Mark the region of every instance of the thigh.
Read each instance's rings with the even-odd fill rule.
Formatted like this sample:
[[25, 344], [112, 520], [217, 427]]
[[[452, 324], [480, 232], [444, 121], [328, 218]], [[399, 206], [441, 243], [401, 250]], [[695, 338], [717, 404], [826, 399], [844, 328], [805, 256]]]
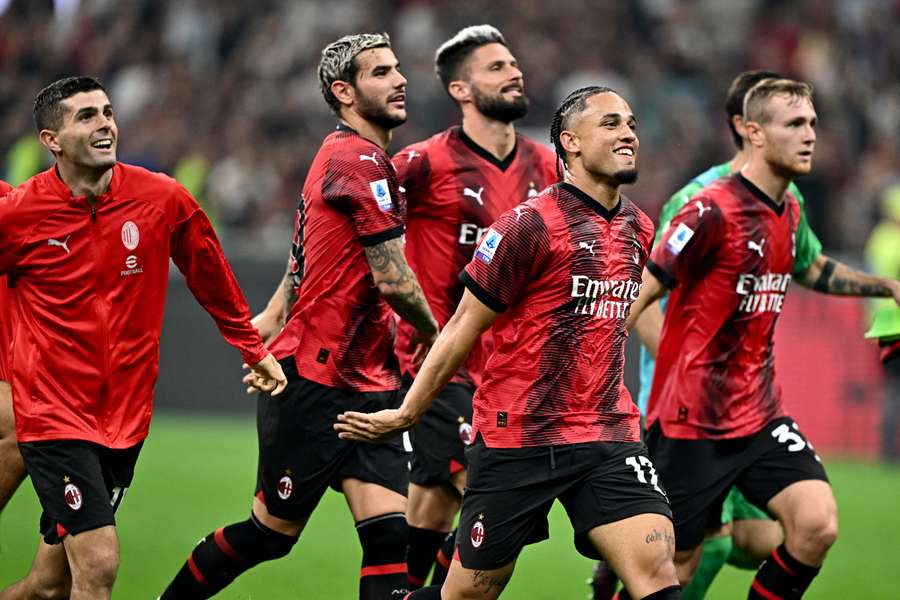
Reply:
[[664, 485], [671, 507], [675, 528], [677, 550], [689, 550], [700, 545], [708, 531], [718, 529], [722, 523], [723, 503], [739, 472], [744, 443], [731, 442], [723, 444], [712, 440], [687, 440], [667, 438], [663, 435], [660, 426], [656, 422], [647, 433], [647, 444], [650, 455]]
[[378, 484], [364, 482], [357, 479], [349, 478], [342, 481], [341, 490], [344, 494], [355, 523], [390, 513], [404, 513], [406, 509], [406, 496]]
[[407, 517], [409, 524], [414, 527], [448, 532], [452, 529], [454, 517], [460, 506], [461, 497], [456, 490], [442, 485], [423, 486], [411, 482], [409, 486]]
[[782, 417], [771, 422], [755, 436], [750, 451], [751, 460], [738, 479], [736, 484], [746, 499], [758, 507], [766, 507], [774, 496], [794, 483], [811, 480], [827, 482], [827, 476], [822, 463], [811, 444], [803, 435], [798, 426], [790, 417]]
[[[108, 460], [108, 450], [91, 443], [80, 441], [61, 440], [57, 441], [23, 443], [19, 445], [27, 469], [42, 506], [41, 531], [47, 544], [57, 544], [68, 534], [75, 534], [115, 524], [114, 514], [121, 498], [113, 498], [114, 491], [107, 482]], [[131, 484], [129, 478], [120, 481], [126, 487]], [[136, 452], [130, 455], [136, 461]], [[130, 467], [133, 474], [133, 462]]]
[[452, 480], [455, 474], [465, 470], [467, 465], [465, 449], [472, 441], [472, 398], [475, 390], [469, 386], [451, 383], [444, 387], [434, 401], [431, 407], [410, 432], [413, 452], [410, 468], [410, 482], [425, 486], [442, 485], [452, 489]]
[[643, 443], [598, 443], [576, 447], [574, 461], [583, 465], [583, 475], [561, 495], [560, 499], [568, 514], [574, 529], [576, 547], [581, 554], [594, 559], [604, 558], [597, 552], [596, 546], [588, 537], [589, 532], [598, 527], [645, 514], [658, 514], [671, 527], [672, 513], [660, 480]]
[[485, 570], [465, 568], [459, 561], [453, 560], [448, 573], [442, 586], [441, 593], [441, 598], [491, 600], [497, 599], [511, 578], [515, 564], [515, 560], [496, 569]]

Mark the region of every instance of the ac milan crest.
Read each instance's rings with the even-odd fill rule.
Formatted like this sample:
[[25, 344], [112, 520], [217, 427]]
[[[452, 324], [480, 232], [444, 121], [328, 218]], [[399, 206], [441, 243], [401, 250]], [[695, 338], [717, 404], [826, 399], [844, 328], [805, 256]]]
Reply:
[[124, 246], [129, 250], [133, 250], [138, 246], [140, 237], [139, 230], [136, 224], [132, 221], [127, 221], [122, 225], [121, 232], [121, 238]]
[[83, 499], [80, 489], [74, 484], [69, 483], [65, 486], [64, 493], [64, 497], [67, 505], [73, 510], [78, 510], [82, 507]]
[[464, 421], [459, 424], [458, 434], [461, 441], [466, 445], [470, 445], [472, 442], [472, 434], [473, 430], [472, 425]]
[[478, 548], [483, 543], [485, 536], [485, 529], [483, 524], [481, 520], [476, 521], [472, 527], [470, 537], [473, 548]]
[[292, 479], [288, 476], [283, 476], [279, 481], [277, 487], [277, 491], [279, 498], [283, 500], [287, 500], [291, 496], [293, 489], [293, 484]]

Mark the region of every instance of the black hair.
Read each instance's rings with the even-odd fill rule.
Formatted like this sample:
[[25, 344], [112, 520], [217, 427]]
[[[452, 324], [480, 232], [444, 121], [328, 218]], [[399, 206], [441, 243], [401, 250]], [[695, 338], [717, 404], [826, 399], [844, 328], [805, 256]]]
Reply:
[[45, 129], [56, 130], [62, 126], [63, 112], [61, 102], [66, 99], [78, 93], [97, 90], [106, 91], [97, 79], [87, 76], [75, 76], [61, 79], [54, 82], [42, 89], [35, 98], [33, 109], [33, 118], [35, 126], [38, 132]]
[[445, 90], [448, 90], [450, 83], [460, 78], [460, 70], [463, 64], [474, 51], [482, 46], [493, 43], [497, 43], [507, 46], [505, 39], [500, 31], [489, 25], [478, 25], [464, 28], [440, 46], [437, 50], [435, 56], [435, 71]]
[[560, 135], [563, 130], [567, 129], [573, 116], [585, 110], [587, 99], [601, 93], [618, 93], [611, 88], [603, 86], [587, 86], [575, 90], [567, 96], [556, 110], [551, 124], [550, 135], [557, 157], [557, 175], [561, 180], [563, 175], [561, 171], [560, 161], [568, 168], [565, 151], [560, 140]]
[[738, 151], [743, 148], [743, 140], [736, 130], [732, 121], [732, 117], [743, 114], [744, 100], [747, 92], [762, 80], [771, 78], [782, 79], [781, 75], [775, 72], [766, 70], [751, 70], [740, 73], [731, 83], [726, 96], [725, 105], [728, 126]]

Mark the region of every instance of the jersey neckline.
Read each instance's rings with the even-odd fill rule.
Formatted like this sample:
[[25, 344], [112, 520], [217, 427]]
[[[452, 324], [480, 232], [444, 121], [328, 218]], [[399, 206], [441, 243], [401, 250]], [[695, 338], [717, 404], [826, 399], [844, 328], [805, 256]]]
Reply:
[[623, 198], [620, 193], [618, 204], [610, 210], [603, 206], [587, 194], [572, 184], [567, 182], [563, 182], [559, 186], [570, 193], [592, 210], [609, 222], [612, 221], [621, 209]]
[[784, 212], [786, 201], [782, 201], [781, 203], [777, 203], [759, 188], [745, 177], [742, 173], [738, 172], [736, 175], [738, 179], [754, 196], [765, 204], [778, 215], [781, 216]]
[[468, 148], [481, 157], [492, 164], [500, 170], [505, 172], [513, 162], [517, 154], [518, 144], [518, 136], [516, 136], [516, 141], [512, 149], [506, 157], [502, 160], [497, 159], [494, 155], [484, 148], [479, 145], [466, 134], [460, 125], [456, 129], [461, 140]]

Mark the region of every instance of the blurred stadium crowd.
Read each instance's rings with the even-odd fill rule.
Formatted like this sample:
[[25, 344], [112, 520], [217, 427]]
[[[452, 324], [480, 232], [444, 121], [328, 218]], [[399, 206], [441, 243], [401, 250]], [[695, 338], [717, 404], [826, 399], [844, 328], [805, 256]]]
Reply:
[[110, 91], [120, 127], [119, 158], [174, 175], [201, 199], [230, 252], [284, 256], [299, 187], [321, 139], [335, 123], [320, 95], [315, 69], [322, 46], [345, 32], [389, 31], [408, 82], [409, 123], [396, 130], [392, 151], [446, 127], [459, 117], [432, 73], [435, 47], [464, 25], [489, 21], [504, 32], [524, 72], [532, 109], [519, 129], [546, 142], [550, 115], [564, 94], [587, 82], [610, 85], [628, 98], [639, 119], [641, 180], [628, 194], [654, 217], [665, 200], [691, 176], [734, 153], [721, 108], [726, 87], [738, 70], [765, 67], [814, 84], [820, 124], [814, 173], [801, 181], [812, 226], [829, 250], [860, 256], [883, 194], [900, 179], [900, 0], [647, 0], [596, 2], [577, 0], [453, 0], [327, 0], [0, 0], [0, 176], [17, 184], [50, 162], [33, 135], [30, 106], [38, 89], [59, 77], [74, 74], [98, 75]]

